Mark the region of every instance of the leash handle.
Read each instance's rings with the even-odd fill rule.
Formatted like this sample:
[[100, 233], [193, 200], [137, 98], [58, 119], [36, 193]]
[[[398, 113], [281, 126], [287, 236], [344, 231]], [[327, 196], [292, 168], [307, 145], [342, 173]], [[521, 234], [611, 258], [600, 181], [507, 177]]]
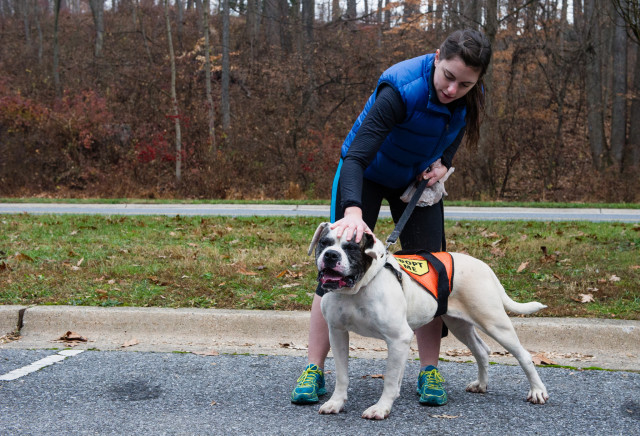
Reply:
[[396, 242], [401, 232], [406, 224], [422, 194], [426, 187], [430, 179], [423, 179], [419, 184], [415, 192], [410, 201], [406, 207], [402, 215], [391, 234], [389, 236], [386, 241], [386, 249]]

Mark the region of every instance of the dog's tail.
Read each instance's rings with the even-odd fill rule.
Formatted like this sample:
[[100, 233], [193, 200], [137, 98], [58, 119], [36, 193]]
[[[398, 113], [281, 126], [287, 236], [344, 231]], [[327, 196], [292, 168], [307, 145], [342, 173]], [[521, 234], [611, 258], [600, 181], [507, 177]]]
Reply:
[[538, 311], [547, 307], [547, 306], [540, 303], [536, 301], [525, 303], [520, 303], [516, 302], [510, 298], [504, 289], [498, 278], [494, 275], [494, 279], [497, 283], [501, 291], [501, 298], [504, 308], [508, 311], [513, 312], [519, 314], [523, 314], [527, 315], [532, 314]]

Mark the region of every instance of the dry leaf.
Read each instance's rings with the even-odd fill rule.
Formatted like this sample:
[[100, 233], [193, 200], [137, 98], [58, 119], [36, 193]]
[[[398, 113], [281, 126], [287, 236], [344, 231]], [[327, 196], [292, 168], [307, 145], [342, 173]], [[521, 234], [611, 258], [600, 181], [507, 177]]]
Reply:
[[239, 267], [237, 270], [239, 274], [250, 276], [254, 276], [258, 274], [258, 273], [246, 270], [244, 267]]
[[521, 273], [527, 267], [529, 263], [529, 261], [526, 261], [521, 263], [517, 270], [517, 273]]
[[536, 353], [536, 354], [532, 356], [532, 360], [535, 365], [556, 365], [557, 363], [550, 359], [548, 355], [545, 353]]
[[613, 275], [609, 278], [610, 283], [611, 282], [617, 282], [621, 280], [621, 278], [617, 276], [615, 274]]
[[594, 302], [593, 294], [579, 294], [579, 296], [580, 298], [576, 300], [582, 303], [585, 303]]
[[459, 414], [458, 416], [455, 415], [441, 414], [439, 415], [430, 415], [431, 417], [441, 419], [454, 419], [459, 418]]
[[121, 348], [125, 348], [137, 345], [140, 342], [136, 339], [134, 338], [125, 342], [121, 347]]
[[59, 341], [68, 342], [87, 342], [87, 338], [86, 338], [75, 332], [69, 331], [68, 330], [65, 334], [58, 339]]
[[12, 258], [18, 261], [27, 261], [31, 262], [35, 261], [29, 256], [23, 253], [17, 252]]
[[292, 342], [290, 343], [281, 343], [279, 344], [281, 348], [284, 348], [298, 350], [307, 350], [307, 347], [296, 345]]
[[454, 357], [471, 356], [472, 354], [470, 350], [464, 349], [454, 349], [452, 350], [448, 350], [444, 353], [448, 356]]
[[82, 258], [77, 262], [76, 266], [80, 267], [84, 261], [84, 258]]
[[217, 405], [217, 402], [215, 401], [211, 401], [210, 405], [215, 406], [213, 405]]

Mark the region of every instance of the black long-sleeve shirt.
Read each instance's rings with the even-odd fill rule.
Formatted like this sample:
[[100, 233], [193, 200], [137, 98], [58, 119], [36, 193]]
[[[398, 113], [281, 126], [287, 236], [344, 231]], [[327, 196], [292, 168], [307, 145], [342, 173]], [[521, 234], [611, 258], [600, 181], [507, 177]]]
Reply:
[[[399, 93], [389, 85], [382, 85], [379, 89], [376, 99], [363, 121], [344, 158], [340, 175], [341, 196], [343, 208], [354, 206], [362, 207], [361, 200], [363, 175], [365, 170], [373, 160], [384, 141], [396, 124], [402, 123], [406, 115], [406, 106]], [[441, 159], [442, 164], [449, 168], [451, 167], [453, 158], [459, 146], [466, 130], [463, 128], [451, 145], [446, 148]]]

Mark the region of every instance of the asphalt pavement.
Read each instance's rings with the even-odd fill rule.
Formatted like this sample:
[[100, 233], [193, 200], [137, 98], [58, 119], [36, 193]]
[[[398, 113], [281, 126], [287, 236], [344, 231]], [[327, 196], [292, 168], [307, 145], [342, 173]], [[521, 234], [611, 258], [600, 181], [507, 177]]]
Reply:
[[[0, 203], [0, 214], [28, 213], [33, 214], [94, 214], [117, 215], [186, 215], [253, 216], [329, 216], [329, 206], [252, 204], [89, 204], [34, 203]], [[601, 221], [636, 222], [640, 223], [640, 209], [563, 208], [480, 207], [459, 207], [445, 205], [445, 219], [458, 220], [525, 220], [548, 221], [571, 221], [580, 220], [600, 222]], [[390, 217], [389, 207], [382, 207], [380, 217]]]
[[[223, 434], [269, 435], [292, 434], [453, 434], [566, 435], [593, 434], [629, 435], [640, 434], [640, 321], [567, 318], [520, 317], [511, 318], [522, 343], [541, 364], [538, 368], [552, 398], [545, 406], [532, 405], [524, 401], [529, 384], [515, 360], [493, 341], [486, 340], [492, 351], [488, 394], [465, 393], [464, 386], [475, 378], [476, 366], [464, 346], [450, 336], [442, 341], [441, 366], [450, 400], [446, 406], [434, 409], [419, 406], [415, 394], [415, 382], [419, 367], [414, 341], [401, 393], [388, 420], [379, 423], [360, 419], [360, 413], [377, 400], [383, 385], [377, 375], [384, 372], [385, 343], [352, 334], [350, 367], [351, 383], [346, 411], [336, 416], [318, 416], [318, 405], [302, 407], [290, 404], [289, 394], [306, 360], [309, 312], [242, 311], [209, 309], [107, 308], [60, 306], [0, 306], [0, 435], [45, 434]], [[616, 220], [640, 222], [640, 211], [619, 212]], [[326, 368], [329, 393], [334, 388], [333, 360], [329, 357]], [[0, 213], [23, 213], [26, 205], [18, 205], [19, 211], [6, 211], [7, 204], [0, 204]], [[83, 340], [68, 343], [60, 339], [72, 332]], [[184, 205], [169, 205], [176, 214], [188, 215]], [[39, 212], [32, 209], [27, 213], [71, 213], [60, 210], [43, 212], [38, 204]], [[74, 213], [90, 213], [72, 206]]]

